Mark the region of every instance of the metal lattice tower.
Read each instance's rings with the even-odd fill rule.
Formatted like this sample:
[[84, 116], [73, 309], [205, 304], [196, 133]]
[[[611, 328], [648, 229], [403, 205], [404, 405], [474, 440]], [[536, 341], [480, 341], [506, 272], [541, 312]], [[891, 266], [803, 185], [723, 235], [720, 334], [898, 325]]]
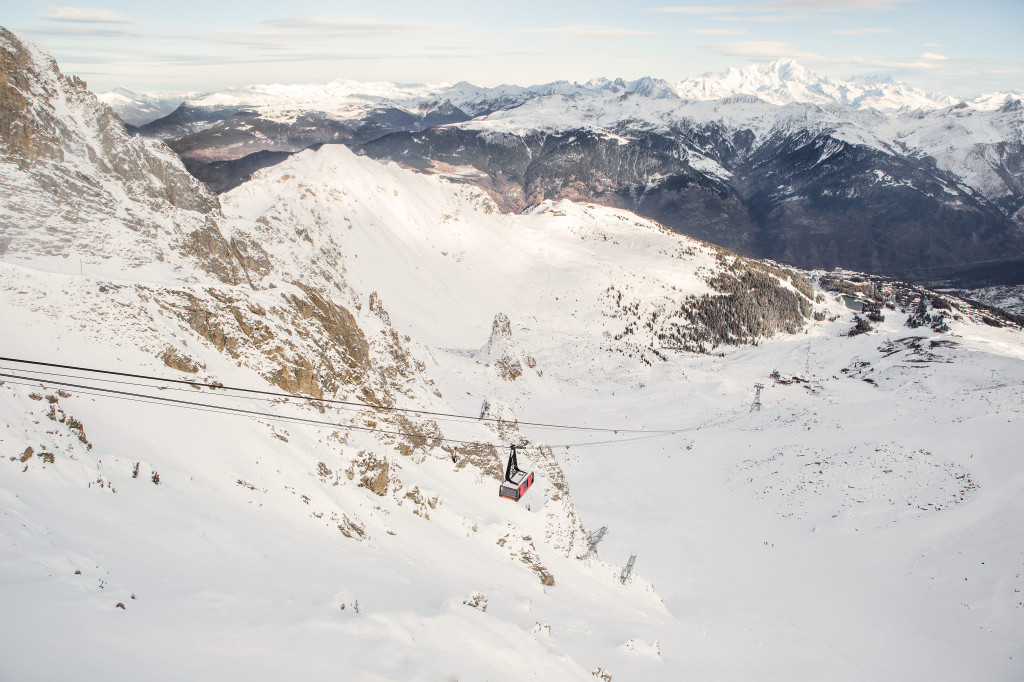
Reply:
[[603, 526], [590, 534], [588, 540], [588, 553], [595, 551], [597, 545], [603, 538], [607, 531], [607, 526]]
[[624, 584], [629, 578], [631, 574], [634, 564], [636, 557], [635, 553], [634, 555], [630, 555], [629, 559], [626, 565], [623, 569], [620, 576], [620, 582]]
[[761, 407], [760, 395], [761, 391], [764, 387], [764, 385], [760, 383], [755, 384], [756, 393], [752, 404], [749, 412], [760, 411]]

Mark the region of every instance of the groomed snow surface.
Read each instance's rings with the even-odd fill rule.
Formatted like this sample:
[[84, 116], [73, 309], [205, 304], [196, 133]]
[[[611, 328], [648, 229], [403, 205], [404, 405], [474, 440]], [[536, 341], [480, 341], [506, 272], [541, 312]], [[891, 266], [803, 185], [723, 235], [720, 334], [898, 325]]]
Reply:
[[[567, 202], [541, 205], [525, 216], [499, 215], [483, 193], [354, 156], [342, 146], [301, 153], [224, 196], [225, 231], [255, 235], [275, 263], [271, 275], [246, 296], [269, 308], [291, 280], [315, 274], [318, 254], [336, 253], [360, 327], [380, 330], [369, 301], [373, 291], [442, 398], [415, 384], [403, 405], [477, 416], [484, 402], [523, 421], [621, 429], [620, 434], [521, 427], [531, 442], [551, 444], [585, 528], [609, 528], [594, 554], [581, 559], [554, 516], [561, 508], [533, 450], [520, 452], [521, 467], [536, 470], [538, 482], [519, 504], [497, 498], [497, 482], [434, 451], [400, 455], [398, 441], [375, 434], [125, 401], [7, 379], [0, 389], [0, 677], [13, 680], [104, 679], [591, 680], [597, 670], [619, 680], [1011, 680], [1024, 678], [1024, 472], [1020, 464], [1024, 401], [1024, 345], [1020, 333], [958, 321], [947, 334], [904, 327], [905, 314], [893, 311], [868, 334], [848, 338], [852, 313], [832, 294], [814, 307], [828, 316], [800, 333], [710, 355], [643, 352], [645, 331], [623, 334], [632, 318], [707, 290], [698, 270], [715, 268], [715, 251], [625, 212]], [[136, 271], [114, 278], [87, 258], [76, 274], [47, 261], [0, 262], [1, 355], [183, 378], [139, 345], [163, 339], [206, 365], [201, 375], [231, 385], [270, 388], [249, 365], [239, 364], [148, 302]], [[349, 413], [188, 388], [160, 394], [337, 422]], [[344, 473], [366, 451], [390, 461], [401, 484], [380, 497]], [[512, 322], [507, 352], [536, 363], [515, 380], [504, 379], [493, 364], [492, 321], [501, 312]], [[438, 420], [445, 437], [505, 443], [484, 423]], [[187, 283], [170, 263], [151, 286], [202, 289], [193, 272]], [[536, 558], [555, 580], [546, 586], [524, 556]], [[635, 554], [634, 574], [621, 584], [620, 569]], [[758, 381], [762, 408], [751, 412]]]

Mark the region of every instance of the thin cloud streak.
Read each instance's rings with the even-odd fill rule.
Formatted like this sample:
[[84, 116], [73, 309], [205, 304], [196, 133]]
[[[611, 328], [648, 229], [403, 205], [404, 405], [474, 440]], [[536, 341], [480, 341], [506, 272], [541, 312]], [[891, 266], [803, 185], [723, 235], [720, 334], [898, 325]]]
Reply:
[[609, 38], [643, 36], [662, 35], [656, 32], [628, 29], [622, 29], [588, 26], [565, 26], [567, 27], [527, 29], [516, 30], [511, 32], [544, 35], [556, 35], [580, 38]]
[[696, 29], [688, 30], [687, 33], [697, 35], [722, 36], [741, 35], [747, 33], [747, 30], [742, 28], [727, 28], [723, 29]]
[[799, 50], [793, 47], [791, 43], [779, 41], [742, 41], [740, 42], [714, 44], [709, 47], [722, 55], [759, 59], [770, 59], [783, 58], [806, 59], [826, 62], [826, 58], [816, 53]]
[[157, 39], [165, 37], [163, 36], [151, 35], [141, 31], [115, 28], [101, 28], [84, 25], [66, 26], [46, 26], [29, 27], [23, 30], [28, 34], [68, 38], [101, 39], [134, 39], [151, 37]]
[[811, 13], [868, 12], [891, 11], [898, 9], [902, 5], [919, 2], [922, 0], [777, 0], [773, 2], [754, 3], [746, 7], [756, 11], [769, 11]]
[[744, 7], [738, 6], [727, 6], [723, 7], [713, 6], [666, 6], [664, 7], [655, 7], [643, 9], [646, 12], [669, 13], [674, 13], [694, 15], [704, 15], [731, 14], [744, 11]]
[[306, 35], [335, 36], [374, 35], [406, 35], [412, 33], [422, 33], [437, 30], [442, 27], [416, 23], [388, 21], [373, 19], [353, 19], [314, 17], [293, 17], [262, 22], [262, 25], [278, 31], [289, 31]]
[[[849, 12], [869, 12], [892, 11], [905, 4], [920, 2], [920, 0], [777, 0], [729, 6], [665, 6], [645, 8], [643, 12], [670, 13], [703, 16], [712, 16], [721, 17], [731, 15], [762, 15], [774, 13], [785, 15], [830, 14]], [[766, 16], [741, 17], [748, 20], [771, 21], [780, 19], [772, 19]]]
[[837, 30], [829, 31], [828, 34], [833, 35], [860, 36], [886, 34], [893, 33], [894, 29], [877, 27], [878, 28], [860, 28]]
[[370, 19], [351, 19], [312, 17], [295, 17], [261, 22], [263, 28], [221, 29], [210, 34], [189, 36], [190, 40], [207, 41], [219, 44], [252, 48], [258, 50], [276, 50], [292, 47], [302, 49], [311, 42], [323, 42], [344, 39], [354, 40], [367, 39], [379, 40], [391, 38], [407, 39], [411, 36], [427, 36], [451, 32], [447, 27], [409, 22], [399, 22]]
[[139, 21], [115, 11], [106, 9], [100, 9], [69, 7], [50, 7], [43, 13], [36, 16], [41, 19], [60, 22], [81, 23], [105, 23], [128, 24], [140, 23]]

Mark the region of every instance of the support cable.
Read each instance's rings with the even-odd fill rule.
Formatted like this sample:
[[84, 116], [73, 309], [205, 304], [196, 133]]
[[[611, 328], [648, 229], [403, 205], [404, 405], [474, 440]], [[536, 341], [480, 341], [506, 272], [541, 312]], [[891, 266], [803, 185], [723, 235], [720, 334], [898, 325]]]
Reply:
[[670, 434], [676, 433], [679, 429], [655, 430], [593, 427], [535, 422], [503, 420], [499, 418], [475, 416], [398, 407], [327, 398], [319, 398], [276, 391], [236, 387], [198, 381], [157, 377], [149, 375], [108, 370], [6, 357], [0, 357], [0, 361], [103, 375], [139, 379], [150, 381], [199, 387], [293, 400], [297, 399], [333, 405], [340, 405], [355, 408], [365, 408], [434, 417], [440, 417], [477, 422], [491, 422], [510, 426], [514, 425], [553, 429], [611, 433]]
[[[411, 434], [399, 431], [261, 411], [147, 394], [107, 387], [86, 385], [63, 380], [19, 374], [11, 374], [0, 370], [0, 377], [13, 385], [53, 387], [71, 389], [89, 395], [103, 396], [134, 402], [177, 407], [215, 413], [219, 413], [315, 426], [335, 428], [409, 438], [423, 438], [422, 434]], [[648, 432], [639, 436], [603, 441], [555, 444], [544, 444], [550, 448], [567, 448], [611, 445], [663, 437], [698, 427], [691, 427], [672, 431]], [[499, 449], [506, 445], [458, 439], [441, 436], [437, 440], [455, 445], [478, 446], [491, 445]], [[518, 446], [522, 449], [539, 449], [539, 446]]]

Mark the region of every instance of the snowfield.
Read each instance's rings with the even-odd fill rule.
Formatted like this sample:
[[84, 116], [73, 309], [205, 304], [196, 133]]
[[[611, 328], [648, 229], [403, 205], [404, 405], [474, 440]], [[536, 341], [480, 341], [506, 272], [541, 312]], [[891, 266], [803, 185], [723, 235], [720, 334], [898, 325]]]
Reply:
[[[424, 367], [401, 405], [475, 416], [485, 401], [522, 421], [652, 431], [616, 434], [520, 427], [531, 442], [551, 445], [582, 525], [609, 531], [591, 556], [572, 525], [533, 449], [520, 456], [539, 481], [519, 505], [496, 497], [497, 482], [429, 447], [403, 456], [396, 440], [376, 434], [124, 401], [6, 378], [2, 388], [3, 602], [4, 676], [17, 679], [95, 676], [150, 679], [343, 675], [355, 679], [588, 679], [599, 668], [619, 679], [961, 678], [1012, 679], [1021, 673], [1023, 476], [1019, 464], [1024, 356], [1020, 333], [963, 321], [946, 334], [908, 329], [897, 311], [871, 333], [847, 338], [851, 313], [833, 293], [818, 308], [838, 320], [808, 323], [806, 332], [706, 356], [665, 351], [662, 361], [613, 339], [626, 322], [601, 294], [612, 285], [641, 308], [706, 289], [697, 269], [714, 266], [713, 251], [625, 212], [565, 202], [541, 206], [526, 216], [499, 215], [481, 192], [327, 148], [299, 155], [222, 198], [230, 230], [251, 230], [278, 266], [249, 296], [270, 309], [281, 285], [311, 273], [310, 254], [336, 250], [360, 325], [387, 331], [368, 301], [371, 291]], [[206, 367], [199, 375], [232, 386], [273, 387], [146, 302], [141, 284], [4, 263], [1, 267], [5, 329], [2, 355], [177, 377], [146, 343], [171, 342]], [[511, 337], [497, 340], [525, 371], [510, 381], [482, 360], [498, 312], [511, 320]], [[345, 474], [366, 451], [391, 462], [393, 479], [382, 497]], [[445, 438], [507, 441], [479, 421], [441, 419]], [[273, 400], [257, 409], [344, 423], [346, 413]], [[253, 409], [253, 401], [207, 389], [185, 389], [182, 398]], [[631, 553], [637, 556], [634, 574], [622, 585], [618, 574]], [[756, 381], [764, 383], [761, 411], [750, 411]], [[6, 374], [43, 375], [5, 361]]]
[[[624, 211], [567, 201], [542, 203], [519, 215], [501, 214], [484, 191], [358, 157], [342, 145], [303, 151], [217, 199], [188, 181], [176, 159], [147, 144], [94, 136], [102, 109], [37, 56], [64, 108], [31, 110], [68, 128], [48, 161], [22, 165], [25, 149], [2, 146], [0, 185], [12, 197], [0, 219], [0, 678], [14, 680], [348, 679], [361, 680], [865, 680], [1024, 679], [1024, 416], [1024, 332], [952, 298], [890, 294], [871, 330], [852, 337], [854, 300], [874, 288], [855, 273], [798, 273], [737, 257]], [[704, 313], [707, 327], [752, 317], [783, 322], [703, 353], [682, 352], [668, 340]], [[537, 481], [518, 504], [496, 495], [511, 442]], [[47, 190], [72, 177], [113, 200], [67, 193], [58, 212]], [[773, 303], [752, 311], [714, 306], [758, 293]], [[800, 323], [788, 334], [781, 310], [797, 311]]]

